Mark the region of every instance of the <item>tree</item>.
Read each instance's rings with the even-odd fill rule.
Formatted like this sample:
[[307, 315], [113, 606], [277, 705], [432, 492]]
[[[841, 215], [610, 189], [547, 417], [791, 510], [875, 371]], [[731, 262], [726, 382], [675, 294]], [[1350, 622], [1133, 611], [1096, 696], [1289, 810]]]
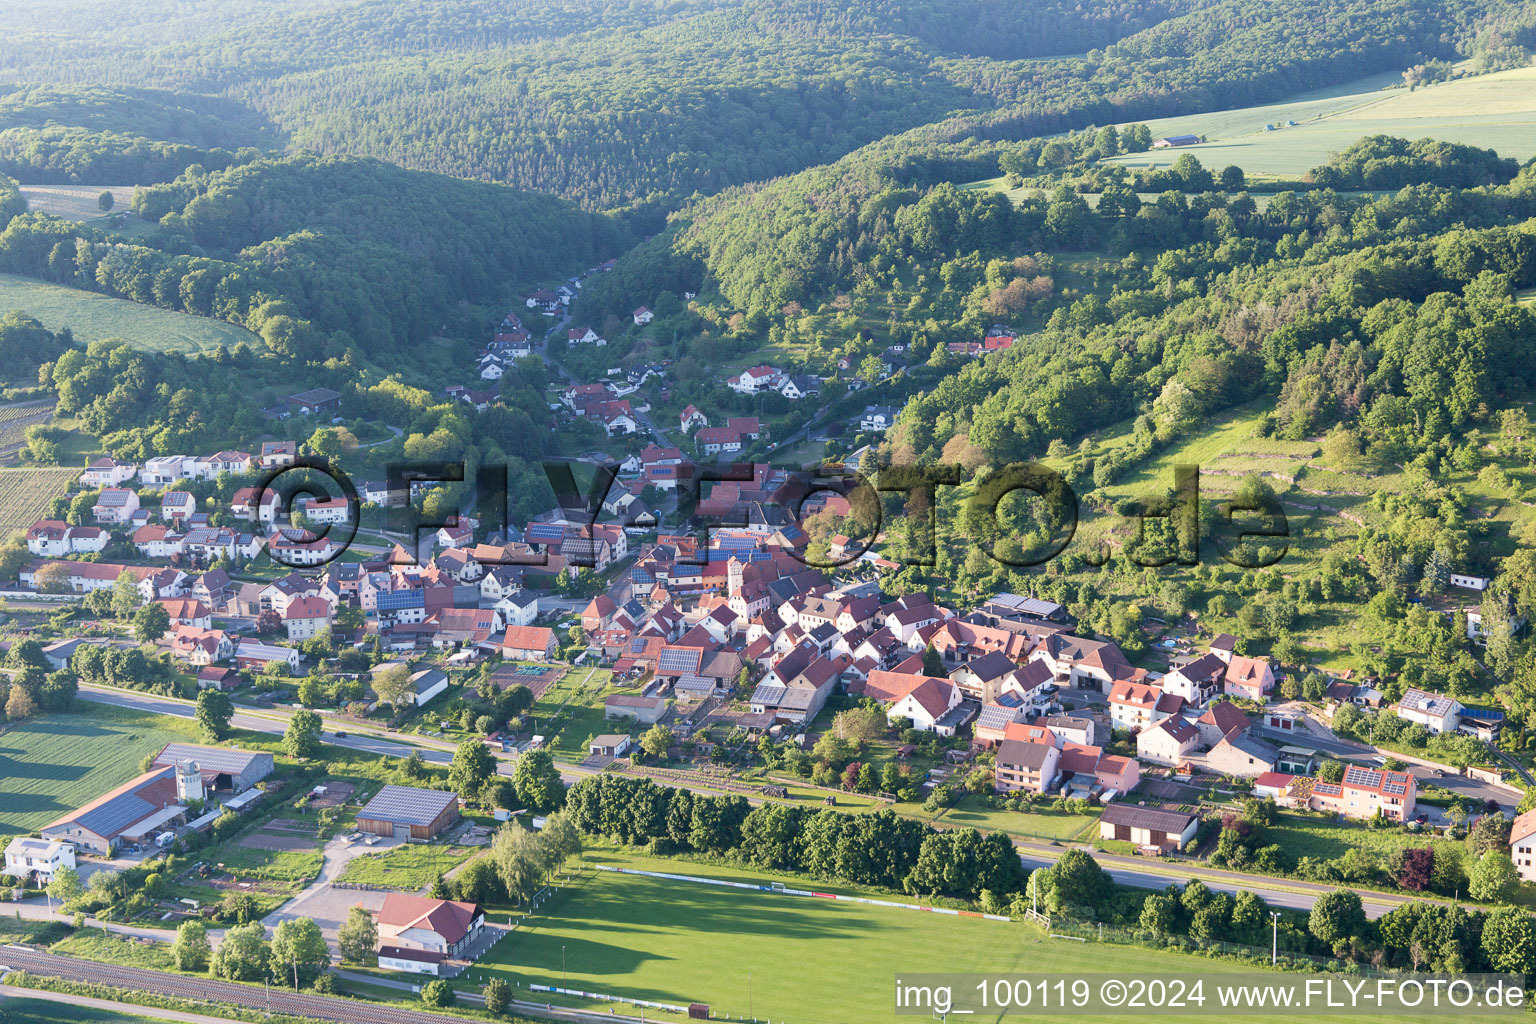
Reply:
[[41, 593], [68, 593], [71, 589], [70, 579], [72, 571], [69, 562], [58, 561], [45, 564], [34, 573], [34, 588]]
[[1490, 851], [1503, 851], [1509, 848], [1512, 822], [1501, 813], [1484, 814], [1472, 828], [1469, 834], [1469, 839], [1474, 855], [1480, 856]]
[[1317, 899], [1310, 914], [1308, 927], [1311, 934], [1320, 941], [1331, 946], [1362, 934], [1366, 925], [1366, 919], [1359, 895], [1351, 890], [1334, 890], [1324, 894]]
[[103, 190], [98, 197], [98, 208], [103, 213], [107, 213], [111, 211], [115, 204], [115, 198], [113, 194], [110, 190]]
[[1320, 781], [1334, 783], [1338, 783], [1342, 781], [1344, 773], [1344, 763], [1336, 760], [1327, 760], [1320, 764], [1316, 773], [1316, 778]]
[[126, 569], [115, 578], [112, 590], [112, 606], [114, 614], [119, 618], [128, 618], [134, 614], [143, 602], [143, 598], [138, 588], [138, 581], [134, 574]]
[[1109, 891], [1109, 880], [1098, 863], [1086, 853], [1080, 850], [1073, 849], [1065, 852], [1050, 870], [1052, 886], [1051, 909], [1055, 911], [1085, 910], [1096, 914]]
[[509, 899], [517, 904], [530, 898], [536, 893], [544, 878], [543, 859], [535, 835], [513, 822], [507, 822], [496, 834], [491, 844], [490, 857]]
[[284, 734], [284, 749], [291, 757], [305, 759], [316, 756], [320, 752], [323, 722], [320, 716], [314, 712], [306, 709], [299, 709], [292, 714]]
[[456, 997], [453, 989], [448, 981], [444, 979], [435, 979], [424, 984], [421, 989], [420, 994], [421, 1001], [427, 1006], [442, 1008], [453, 1005]]
[[527, 752], [520, 756], [515, 765], [512, 778], [520, 801], [528, 808], [540, 813], [555, 810], [564, 800], [564, 784], [548, 750], [539, 749]]
[[210, 964], [211, 972], [218, 977], [231, 980], [258, 980], [268, 968], [268, 954], [264, 927], [260, 922], [252, 920], [228, 929], [224, 938], [214, 952]]
[[27, 688], [19, 683], [11, 685], [5, 708], [6, 719], [15, 722], [29, 718], [37, 712], [36, 703]]
[[1139, 920], [1140, 928], [1160, 938], [1170, 933], [1176, 924], [1178, 908], [1177, 902], [1174, 897], [1166, 893], [1153, 893], [1144, 901]]
[[65, 906], [70, 905], [85, 893], [78, 871], [71, 867], [60, 867], [54, 873], [46, 888], [47, 894]]
[[1491, 966], [1498, 972], [1524, 975], [1536, 972], [1536, 925], [1526, 911], [1518, 907], [1507, 906], [1495, 909], [1488, 914], [1483, 925], [1481, 944]]
[[640, 737], [640, 746], [645, 753], [654, 758], [661, 759], [665, 756], [671, 745], [673, 737], [672, 729], [657, 722]]
[[323, 676], [312, 673], [300, 679], [297, 689], [297, 694], [299, 702], [307, 707], [318, 707], [329, 702], [329, 691]]
[[344, 961], [359, 964], [376, 963], [377, 928], [372, 915], [367, 909], [361, 906], [354, 906], [349, 911], [347, 918], [337, 932], [337, 947]]
[[506, 982], [499, 978], [492, 978], [487, 982], [482, 991], [486, 1010], [494, 1016], [501, 1016], [505, 1014], [510, 1002], [510, 989]]
[[943, 677], [947, 675], [945, 671], [942, 659], [935, 646], [931, 642], [926, 645], [923, 654], [923, 673], [930, 676]]
[[187, 920], [178, 927], [172, 950], [175, 965], [178, 970], [195, 972], [204, 970], [208, 966], [212, 952], [204, 924], [197, 920]]
[[1401, 867], [1397, 879], [1400, 887], [1412, 891], [1423, 891], [1430, 887], [1433, 879], [1435, 854], [1433, 847], [1406, 849], [1402, 855]]
[[476, 798], [484, 785], [496, 772], [495, 758], [482, 740], [477, 737], [462, 740], [456, 749], [449, 767], [449, 783], [462, 798], [467, 800]]
[[1478, 859], [1470, 872], [1468, 892], [1472, 898], [1490, 902], [1506, 902], [1518, 888], [1518, 875], [1510, 857], [1501, 851], [1490, 851]]
[[293, 981], [296, 987], [309, 985], [328, 968], [330, 961], [329, 949], [318, 925], [310, 918], [285, 919], [276, 926], [270, 946], [269, 963], [273, 977]]
[[409, 668], [403, 664], [396, 664], [380, 668], [371, 674], [371, 687], [380, 702], [390, 705], [395, 714], [414, 700], [414, 689]]
[[580, 833], [566, 810], [558, 810], [547, 816], [544, 827], [539, 834], [540, 843], [545, 855], [546, 865], [557, 870], [562, 869], [567, 860], [582, 853], [583, 845]]
[[167, 609], [156, 601], [141, 606], [134, 615], [132, 627], [135, 640], [142, 644], [152, 644], [165, 635], [170, 629], [170, 619]]
[[209, 739], [216, 742], [226, 738], [230, 731], [230, 722], [234, 713], [234, 707], [228, 696], [216, 688], [200, 690], [197, 698], [194, 716], [195, 721]]

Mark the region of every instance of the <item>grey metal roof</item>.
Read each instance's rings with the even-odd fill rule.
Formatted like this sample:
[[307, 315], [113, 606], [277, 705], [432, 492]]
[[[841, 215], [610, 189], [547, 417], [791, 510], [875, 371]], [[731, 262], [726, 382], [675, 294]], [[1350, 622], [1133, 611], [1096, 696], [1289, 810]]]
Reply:
[[391, 785], [386, 785], [379, 792], [358, 814], [359, 818], [385, 821], [397, 824], [423, 826], [430, 825], [457, 796], [453, 792]]
[[1172, 834], [1181, 834], [1195, 817], [1189, 814], [1156, 808], [1129, 805], [1120, 803], [1112, 803], [1101, 813], [1101, 822], [1135, 828], [1140, 828]]
[[243, 750], [178, 743], [170, 743], [163, 749], [154, 762], [155, 766], [172, 765], [188, 761], [195, 761], [200, 770], [236, 774], [244, 773], [254, 762], [261, 759], [271, 762], [272, 755], [264, 752]]

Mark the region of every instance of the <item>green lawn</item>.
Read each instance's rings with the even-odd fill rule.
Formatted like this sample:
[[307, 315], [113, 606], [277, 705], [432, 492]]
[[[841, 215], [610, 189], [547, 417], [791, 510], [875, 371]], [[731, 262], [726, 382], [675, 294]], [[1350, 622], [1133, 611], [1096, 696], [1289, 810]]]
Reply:
[[1383, 858], [1400, 849], [1428, 846], [1466, 848], [1463, 842], [1407, 832], [1397, 828], [1374, 830], [1366, 827], [1334, 823], [1320, 817], [1286, 813], [1281, 813], [1269, 831], [1270, 842], [1278, 843], [1293, 857], [1308, 856], [1325, 859], [1338, 857], [1351, 848], [1358, 848]]
[[932, 816], [922, 813], [923, 817], [947, 828], [970, 827], [985, 831], [1000, 831], [1015, 836], [1066, 841], [1081, 838], [1097, 823], [1097, 816], [1047, 810], [1016, 811], [986, 807], [979, 796], [968, 795], [954, 806]]
[[22, 310], [54, 331], [68, 327], [79, 342], [86, 343], [103, 338], [121, 338], [145, 349], [182, 352], [214, 351], [221, 343], [232, 348], [238, 343], [264, 348], [262, 340], [247, 330], [224, 321], [182, 313], [9, 274], [0, 274], [0, 311]]
[[349, 861], [340, 879], [346, 882], [379, 886], [406, 891], [416, 891], [431, 885], [439, 875], [444, 875], [476, 852], [473, 847], [453, 847], [434, 844], [404, 844], [378, 854], [366, 854]]
[[174, 970], [174, 964], [170, 944], [157, 941], [140, 941], [96, 928], [84, 928], [65, 939], [52, 945], [50, 951], [104, 963], [116, 964], [155, 970]]
[[50, 715], [5, 727], [0, 733], [0, 837], [33, 831], [134, 777], [143, 757], [170, 742], [190, 739], [191, 723], [159, 716], [89, 705], [86, 711]]
[[[555, 984], [618, 996], [679, 1004], [708, 1002], [715, 1017], [744, 1015], [793, 1024], [838, 1024], [894, 1019], [891, 980], [900, 971], [922, 972], [1099, 973], [1215, 975], [1245, 969], [1241, 964], [1131, 946], [1103, 945], [1051, 939], [1033, 926], [722, 888], [698, 884], [585, 870], [541, 911], [494, 948], [461, 978], [463, 989], [496, 975], [511, 982]], [[587, 860], [641, 869], [762, 883], [770, 878], [755, 872], [637, 855], [606, 849], [588, 854]], [[858, 891], [818, 884], [799, 886], [841, 893]], [[607, 1004], [588, 999], [580, 1005], [603, 1012]], [[1080, 1019], [1120, 1021], [1121, 1016]]]

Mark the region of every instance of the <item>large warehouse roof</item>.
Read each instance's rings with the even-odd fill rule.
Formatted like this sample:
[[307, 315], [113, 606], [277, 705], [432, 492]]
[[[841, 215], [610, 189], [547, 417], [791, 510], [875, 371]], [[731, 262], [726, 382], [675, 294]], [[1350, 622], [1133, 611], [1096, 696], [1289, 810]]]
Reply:
[[398, 824], [422, 826], [430, 825], [457, 797], [453, 792], [390, 785], [386, 785], [379, 792], [358, 814], [358, 818], [383, 821]]

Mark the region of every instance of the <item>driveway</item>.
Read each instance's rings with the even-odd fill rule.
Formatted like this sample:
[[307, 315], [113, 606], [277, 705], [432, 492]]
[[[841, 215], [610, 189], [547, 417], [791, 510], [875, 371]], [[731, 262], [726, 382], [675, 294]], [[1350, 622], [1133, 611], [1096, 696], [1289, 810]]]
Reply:
[[341, 876], [347, 864], [357, 856], [380, 852], [400, 844], [402, 840], [382, 839], [371, 847], [361, 841], [351, 842], [343, 835], [329, 841], [324, 848], [322, 871], [314, 882], [263, 920], [265, 926], [274, 927], [282, 921], [302, 917], [313, 919], [329, 942], [335, 943], [337, 931], [353, 906], [363, 906], [370, 910], [378, 910], [387, 893], [377, 891], [334, 887], [333, 883]]

